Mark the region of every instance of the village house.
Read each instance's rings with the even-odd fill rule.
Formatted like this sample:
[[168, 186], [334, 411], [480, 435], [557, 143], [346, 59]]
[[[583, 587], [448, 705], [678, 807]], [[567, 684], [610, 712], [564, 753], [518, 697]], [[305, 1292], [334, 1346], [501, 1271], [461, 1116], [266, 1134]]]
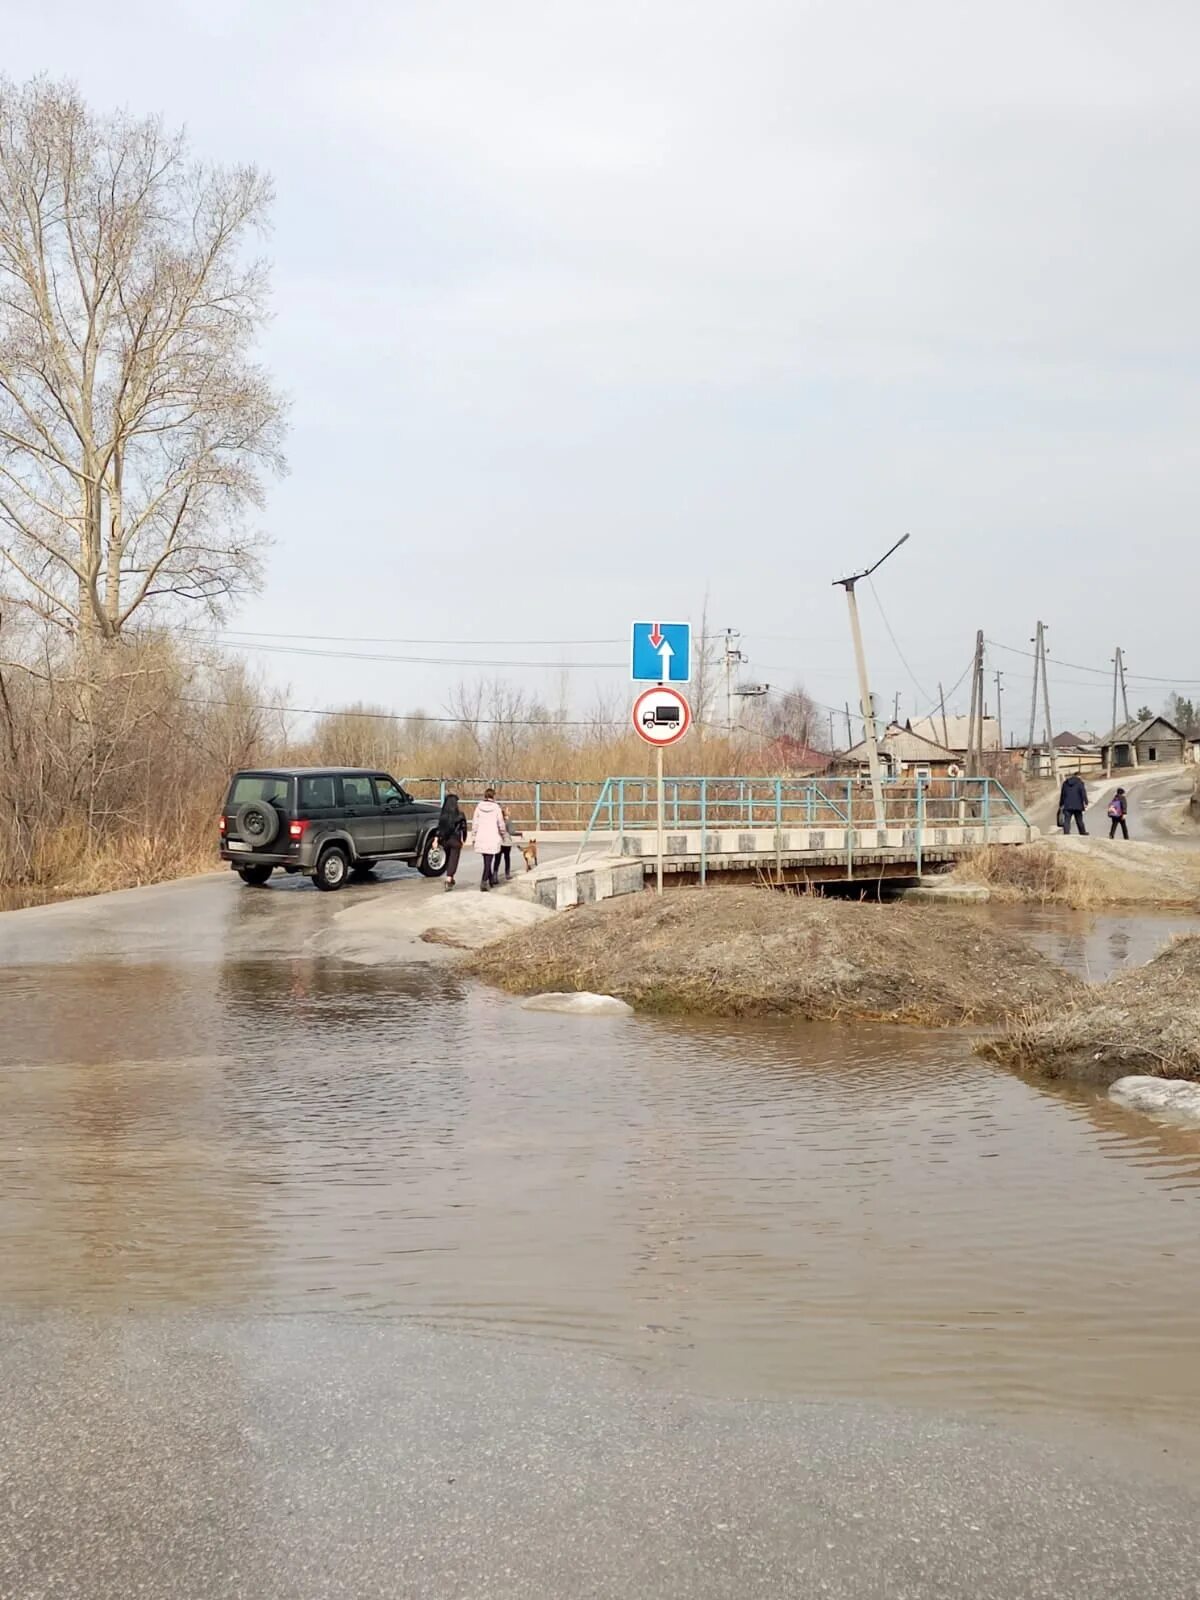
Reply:
[[[908, 728], [892, 722], [878, 740], [879, 756], [885, 775], [891, 778], [942, 777], [960, 776], [965, 771], [962, 754], [924, 737]], [[837, 773], [863, 775], [869, 770], [865, 741], [860, 741], [848, 750], [835, 756], [830, 765], [830, 770]]]
[[[943, 718], [939, 713], [931, 716], [909, 721], [905, 726], [913, 733], [954, 753], [960, 762], [964, 760], [967, 753], [970, 735], [971, 718], [966, 715], [949, 715]], [[1000, 726], [996, 718], [985, 715], [982, 720], [980, 748], [983, 753], [1000, 751], [1001, 746]]]
[[1196, 744], [1182, 730], [1161, 715], [1137, 721], [1128, 722], [1112, 731], [1103, 742], [1101, 748], [1102, 762], [1107, 768], [1111, 750], [1111, 764], [1113, 768], [1139, 767], [1154, 764], [1177, 764], [1196, 759]]

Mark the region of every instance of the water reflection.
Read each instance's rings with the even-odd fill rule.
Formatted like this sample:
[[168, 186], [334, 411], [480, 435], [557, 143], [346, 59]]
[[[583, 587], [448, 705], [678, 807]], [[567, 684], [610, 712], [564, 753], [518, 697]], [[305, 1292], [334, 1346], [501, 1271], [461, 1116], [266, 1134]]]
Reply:
[[1126, 967], [1144, 965], [1176, 935], [1200, 932], [1200, 918], [1167, 911], [1121, 909], [1093, 912], [1054, 907], [987, 905], [972, 913], [989, 922], [1023, 935], [1061, 965], [1087, 982], [1100, 982]]
[[270, 960], [237, 939], [220, 959], [26, 965], [0, 976], [0, 1296], [9, 1304], [350, 1310], [586, 1343], [722, 1393], [856, 1394], [957, 1405], [1133, 1414], [1179, 1438], [1200, 1421], [1200, 1368], [1192, 1348], [1200, 1300], [1200, 1133], [1156, 1127], [1092, 1094], [1043, 1090], [978, 1062], [962, 1038], [885, 1029], [573, 1019], [525, 1012], [508, 999], [460, 982], [449, 967], [339, 967], [298, 949]]

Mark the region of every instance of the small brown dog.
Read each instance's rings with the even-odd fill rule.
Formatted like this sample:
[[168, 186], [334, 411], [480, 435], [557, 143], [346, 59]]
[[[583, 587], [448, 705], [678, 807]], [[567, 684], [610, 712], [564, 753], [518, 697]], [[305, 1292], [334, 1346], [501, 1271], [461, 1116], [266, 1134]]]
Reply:
[[537, 839], [531, 839], [520, 846], [525, 863], [526, 871], [530, 871], [537, 867], [538, 863]]

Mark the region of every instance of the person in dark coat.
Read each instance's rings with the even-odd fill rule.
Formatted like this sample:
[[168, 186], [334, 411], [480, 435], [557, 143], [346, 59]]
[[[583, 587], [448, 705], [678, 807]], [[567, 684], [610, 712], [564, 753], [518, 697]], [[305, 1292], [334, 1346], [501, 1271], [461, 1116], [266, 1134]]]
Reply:
[[1115, 838], [1119, 826], [1123, 836], [1128, 841], [1129, 835], [1127, 821], [1128, 803], [1125, 789], [1119, 787], [1108, 807], [1108, 814], [1111, 823], [1110, 830], [1110, 840]]
[[1088, 797], [1086, 787], [1081, 776], [1077, 774], [1072, 774], [1064, 780], [1061, 788], [1059, 805], [1062, 818], [1062, 828], [1065, 835], [1070, 833], [1073, 818], [1080, 835], [1087, 835], [1087, 830], [1084, 824], [1083, 815], [1088, 805]]
[[435, 830], [439, 842], [445, 851], [447, 860], [446, 873], [447, 877], [446, 888], [447, 893], [455, 886], [455, 877], [461, 853], [468, 831], [467, 821], [459, 806], [458, 795], [449, 792], [443, 800]]

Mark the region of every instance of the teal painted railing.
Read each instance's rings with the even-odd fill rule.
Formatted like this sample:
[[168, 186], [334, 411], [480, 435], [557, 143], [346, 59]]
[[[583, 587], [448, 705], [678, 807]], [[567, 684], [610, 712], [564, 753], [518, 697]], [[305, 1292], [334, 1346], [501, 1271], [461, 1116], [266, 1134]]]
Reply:
[[[855, 853], [872, 847], [876, 825], [870, 783], [858, 777], [805, 779], [719, 776], [668, 776], [665, 781], [666, 818], [672, 833], [700, 831], [700, 879], [707, 877], [710, 836], [737, 828], [774, 830], [776, 860], [782, 855], [782, 836], [789, 830], [820, 831], [823, 826], [842, 834], [847, 873], [853, 874]], [[643, 776], [615, 776], [601, 780], [453, 778], [408, 779], [405, 786], [421, 798], [441, 799], [447, 791], [457, 792], [468, 811], [486, 787], [494, 787], [517, 827], [536, 836], [581, 835], [580, 853], [598, 835], [642, 834], [657, 827], [655, 781]], [[988, 842], [996, 828], [1014, 824], [1028, 827], [1027, 819], [1005, 787], [993, 778], [888, 779], [883, 786], [885, 826], [912, 833], [918, 871], [935, 830], [945, 827], [977, 829], [980, 842]]]

